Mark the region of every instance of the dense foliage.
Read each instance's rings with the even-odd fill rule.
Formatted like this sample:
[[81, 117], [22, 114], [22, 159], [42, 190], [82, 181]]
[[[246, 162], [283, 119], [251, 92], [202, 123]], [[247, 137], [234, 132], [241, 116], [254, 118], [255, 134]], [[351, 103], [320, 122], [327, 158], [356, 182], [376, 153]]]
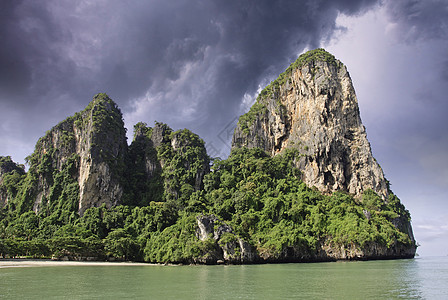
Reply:
[[[251, 242], [260, 252], [267, 251], [273, 256], [278, 255], [287, 247], [298, 247], [306, 251], [314, 251], [321, 241], [328, 239], [342, 245], [356, 244], [362, 246], [370, 242], [376, 242], [390, 246], [397, 242], [407, 244], [411, 242], [408, 235], [397, 230], [391, 222], [400, 215], [410, 216], [392, 193], [387, 205], [372, 190], [366, 191], [361, 201], [356, 201], [352, 196], [339, 192], [326, 196], [317, 191], [306, 186], [300, 179], [299, 170], [293, 166], [294, 157], [300, 154], [292, 150], [272, 158], [260, 149], [249, 149], [243, 148], [234, 151], [228, 160], [217, 162], [214, 167], [215, 171], [209, 175], [205, 182], [206, 198], [211, 211], [230, 224], [238, 234]], [[365, 217], [368, 212], [369, 218]]]
[[[133, 193], [135, 197], [146, 197], [144, 201], [136, 198], [132, 204], [119, 206], [108, 209], [104, 206], [88, 208], [81, 217], [72, 206], [72, 200], [76, 195], [76, 189], [70, 187], [70, 168], [59, 174], [61, 185], [68, 187], [53, 193], [56, 200], [54, 205], [36, 214], [32, 211], [18, 212], [6, 207], [0, 212], [0, 254], [12, 256], [29, 256], [36, 257], [49, 256], [94, 257], [99, 260], [109, 258], [155, 262], [194, 262], [236, 235], [254, 247], [260, 255], [268, 255], [273, 258], [280, 257], [285, 250], [293, 248], [304, 253], [314, 253], [321, 243], [328, 242], [337, 245], [357, 245], [362, 247], [370, 243], [377, 243], [391, 247], [397, 244], [412, 245], [409, 236], [392, 225], [398, 217], [409, 218], [409, 214], [393, 193], [385, 203], [371, 190], [365, 192], [362, 199], [356, 200], [350, 195], [340, 192], [328, 196], [306, 186], [300, 179], [300, 171], [293, 165], [298, 152], [290, 150], [272, 158], [260, 149], [235, 149], [227, 160], [216, 160], [203, 181], [203, 187], [195, 188], [189, 170], [197, 171], [203, 163], [204, 155], [199, 149], [203, 147], [203, 142], [187, 131], [172, 132], [167, 131], [167, 143], [163, 143], [151, 154], [164, 160], [165, 164], [158, 175], [163, 188], [156, 189], [161, 195]], [[213, 214], [222, 222], [232, 226], [235, 235], [226, 235], [218, 242], [211, 238], [201, 242], [196, 235], [197, 225], [196, 216]], [[175, 136], [182, 148], [168, 148]], [[177, 178], [168, 184], [163, 180]], [[151, 129], [145, 127], [146, 133], [150, 135]], [[186, 167], [185, 161], [189, 163], [190, 169]]]
[[137, 123], [134, 129], [135, 135], [129, 151], [128, 161], [126, 193], [124, 203], [132, 205], [147, 205], [152, 201], [158, 202], [163, 201], [171, 202], [175, 206], [184, 207], [190, 196], [193, 192], [202, 188], [202, 178], [209, 169], [209, 158], [206, 152], [204, 141], [197, 135], [186, 129], [180, 130], [174, 132], [168, 125], [156, 122], [155, 128], [148, 127], [145, 123]]

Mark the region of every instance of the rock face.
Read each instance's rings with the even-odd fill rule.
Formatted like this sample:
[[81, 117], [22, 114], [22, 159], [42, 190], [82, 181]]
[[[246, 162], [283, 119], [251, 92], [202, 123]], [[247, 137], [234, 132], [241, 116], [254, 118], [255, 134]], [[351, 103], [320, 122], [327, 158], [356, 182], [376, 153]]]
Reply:
[[123, 192], [123, 188], [120, 182], [123, 172], [127, 146], [124, 125], [121, 112], [113, 101], [106, 94], [98, 94], [83, 112], [78, 113], [55, 126], [38, 141], [35, 151], [28, 159], [31, 164], [30, 173], [34, 173], [37, 178], [37, 186], [34, 191], [36, 195], [32, 209], [37, 212], [59, 195], [54, 195], [55, 174], [63, 172], [70, 161], [70, 170], [69, 172], [73, 181], [77, 182], [79, 189], [78, 211], [81, 215], [87, 208], [104, 204], [109, 207], [119, 203]]
[[307, 185], [317, 187], [321, 192], [328, 193], [338, 190], [344, 190], [359, 197], [365, 190], [372, 189], [384, 199], [388, 197], [388, 186], [381, 168], [373, 157], [364, 126], [361, 122], [357, 100], [350, 76], [345, 66], [330, 54], [321, 49], [317, 49], [304, 54], [275, 81], [262, 91], [256, 102], [248, 113], [240, 118], [232, 140], [232, 147], [258, 147], [273, 155], [281, 153], [286, 149], [297, 149], [301, 155], [296, 164], [302, 172], [302, 179]]
[[[262, 91], [248, 113], [240, 117], [232, 142], [232, 148], [246, 147], [251, 148], [261, 148], [272, 156], [290, 151], [294, 152], [295, 164], [301, 172], [301, 179], [310, 187], [315, 187], [326, 195], [336, 191], [344, 191], [350, 193], [359, 201], [363, 201], [363, 193], [372, 190], [380, 197], [385, 205], [397, 197], [392, 194], [381, 168], [374, 158], [361, 121], [357, 100], [350, 76], [345, 66], [332, 55], [321, 48], [303, 54], [280, 76]], [[404, 211], [391, 221], [394, 226], [410, 238], [412, 246], [399, 244], [386, 246], [380, 243], [372, 242], [365, 245], [337, 245], [326, 239], [320, 240], [315, 251], [293, 247], [285, 248], [283, 252], [274, 257], [269, 253], [259, 253], [259, 257], [264, 261], [323, 261], [339, 259], [354, 259], [399, 258], [414, 257], [416, 248], [408, 213], [404, 213]], [[365, 209], [364, 214], [367, 219], [371, 217], [370, 212]]]

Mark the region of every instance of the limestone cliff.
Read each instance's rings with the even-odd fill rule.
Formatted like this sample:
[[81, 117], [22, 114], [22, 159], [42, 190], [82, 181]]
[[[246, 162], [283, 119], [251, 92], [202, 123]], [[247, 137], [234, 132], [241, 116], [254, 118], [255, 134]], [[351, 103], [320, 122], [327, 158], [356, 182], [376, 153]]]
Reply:
[[358, 197], [367, 189], [372, 189], [384, 199], [388, 197], [388, 185], [381, 168], [372, 155], [365, 129], [361, 121], [357, 100], [350, 76], [345, 66], [332, 55], [320, 48], [303, 54], [276, 80], [263, 90], [248, 113], [241, 117], [235, 130], [231, 147], [260, 147], [272, 155], [280, 153], [286, 149], [291, 148], [299, 150], [301, 155], [296, 164], [302, 172], [302, 179], [307, 185], [316, 187], [325, 194], [338, 190], [344, 190]]
[[[123, 189], [120, 181], [124, 168], [124, 160], [127, 149], [125, 131], [121, 113], [116, 104], [106, 94], [97, 94], [88, 106], [82, 111], [56, 125], [41, 138], [36, 145], [35, 152], [28, 158], [30, 165], [30, 172], [35, 178], [33, 211], [37, 212], [48, 206], [53, 206], [55, 201], [64, 200], [64, 186], [71, 184], [75, 190], [74, 182], [79, 189], [78, 193], [72, 191], [72, 206], [77, 206], [77, 210], [82, 214], [87, 208], [104, 204], [108, 207], [119, 204]], [[68, 173], [63, 179], [57, 174]]]

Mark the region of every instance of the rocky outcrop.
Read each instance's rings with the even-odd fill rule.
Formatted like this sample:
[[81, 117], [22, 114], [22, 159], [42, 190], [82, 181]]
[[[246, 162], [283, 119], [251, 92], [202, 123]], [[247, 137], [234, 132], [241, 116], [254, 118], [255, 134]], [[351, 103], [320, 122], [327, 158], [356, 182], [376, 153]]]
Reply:
[[18, 164], [13, 161], [12, 160], [10, 156], [5, 156], [7, 157], [0, 156], [0, 180], [2, 180], [5, 174], [6, 175], [15, 172], [19, 173], [20, 175], [24, 175], [25, 173], [24, 166]]
[[381, 168], [372, 155], [365, 129], [361, 121], [357, 100], [350, 76], [345, 66], [321, 48], [304, 54], [275, 81], [262, 91], [256, 102], [249, 112], [241, 117], [235, 130], [231, 147], [260, 147], [272, 155], [280, 154], [286, 149], [297, 149], [301, 156], [295, 161], [302, 173], [302, 179], [307, 185], [316, 187], [325, 194], [340, 190], [346, 191], [358, 197], [367, 189], [372, 189], [384, 199], [388, 197], [388, 185]]
[[323, 260], [346, 260], [385, 259], [408, 258], [413, 258], [415, 255], [415, 247], [410, 247], [398, 243], [389, 247], [385, 246], [384, 244], [374, 243], [368, 243], [365, 245], [361, 246], [353, 244], [347, 245], [339, 245], [327, 241], [321, 243], [317, 256]]
[[81, 118], [85, 123], [82, 127], [75, 126], [76, 152], [80, 157], [79, 177], [78, 181], [80, 189], [79, 211], [82, 213], [85, 209], [94, 206], [99, 206], [104, 203], [108, 208], [120, 202], [120, 199], [123, 192], [123, 188], [120, 181], [123, 176], [125, 165], [124, 161], [127, 150], [126, 133], [121, 112], [115, 103], [108, 97], [104, 95], [100, 95], [95, 97], [91, 104], [91, 109], [87, 109], [82, 113]]
[[7, 157], [0, 156], [0, 208], [4, 207], [8, 202], [10, 198], [14, 197], [17, 191], [18, 187], [16, 186], [18, 181], [22, 178], [20, 177], [25, 174], [25, 170], [24, 166], [16, 163], [12, 160], [10, 156], [5, 156]]
[[236, 235], [230, 226], [223, 222], [213, 215], [201, 215], [197, 217], [198, 229], [196, 235], [202, 242], [212, 238], [216, 243], [217, 247], [210, 249], [206, 254], [195, 261], [197, 263], [215, 264], [220, 263], [230, 263], [235, 264], [259, 262], [260, 259], [254, 247]]
[[81, 215], [87, 208], [104, 204], [108, 207], [115, 205], [120, 202], [123, 189], [120, 181], [124, 170], [124, 160], [127, 150], [127, 146], [124, 125], [121, 112], [113, 101], [106, 94], [98, 94], [88, 106], [83, 111], [68, 118], [51, 129], [38, 141], [35, 151], [28, 159], [30, 163], [30, 173], [35, 174], [37, 181], [36, 194], [33, 206], [33, 210], [38, 213], [49, 200], [55, 183], [55, 174], [62, 172], [71, 160], [71, 178], [78, 183], [79, 191], [78, 211]]

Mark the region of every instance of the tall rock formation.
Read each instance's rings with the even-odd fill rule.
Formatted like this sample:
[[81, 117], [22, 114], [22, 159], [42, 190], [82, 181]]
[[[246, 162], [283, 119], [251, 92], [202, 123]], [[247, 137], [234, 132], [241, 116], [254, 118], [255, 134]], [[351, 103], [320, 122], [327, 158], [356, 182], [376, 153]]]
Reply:
[[[28, 193], [34, 195], [33, 210], [37, 212], [45, 208], [52, 207], [56, 205], [65, 206], [70, 209], [77, 209], [81, 215], [87, 208], [104, 204], [109, 207], [119, 203], [124, 189], [120, 181], [124, 171], [124, 161], [127, 150], [126, 134], [121, 112], [115, 103], [105, 94], [98, 94], [82, 112], [77, 113], [58, 124], [49, 131], [37, 143], [33, 154], [28, 158], [30, 165], [29, 175], [35, 183]], [[71, 197], [69, 207], [67, 203], [67, 197]], [[66, 190], [68, 186], [72, 189], [70, 193]]]
[[249, 112], [241, 117], [235, 130], [231, 147], [259, 147], [274, 156], [289, 148], [297, 149], [301, 154], [296, 163], [302, 174], [302, 179], [307, 185], [317, 187], [321, 192], [328, 193], [338, 190], [344, 190], [358, 197], [367, 189], [372, 189], [385, 200], [388, 195], [388, 185], [381, 168], [372, 155], [365, 129], [361, 121], [357, 100], [350, 76], [345, 66], [332, 55], [320, 48], [303, 54], [278, 78], [262, 91]]

